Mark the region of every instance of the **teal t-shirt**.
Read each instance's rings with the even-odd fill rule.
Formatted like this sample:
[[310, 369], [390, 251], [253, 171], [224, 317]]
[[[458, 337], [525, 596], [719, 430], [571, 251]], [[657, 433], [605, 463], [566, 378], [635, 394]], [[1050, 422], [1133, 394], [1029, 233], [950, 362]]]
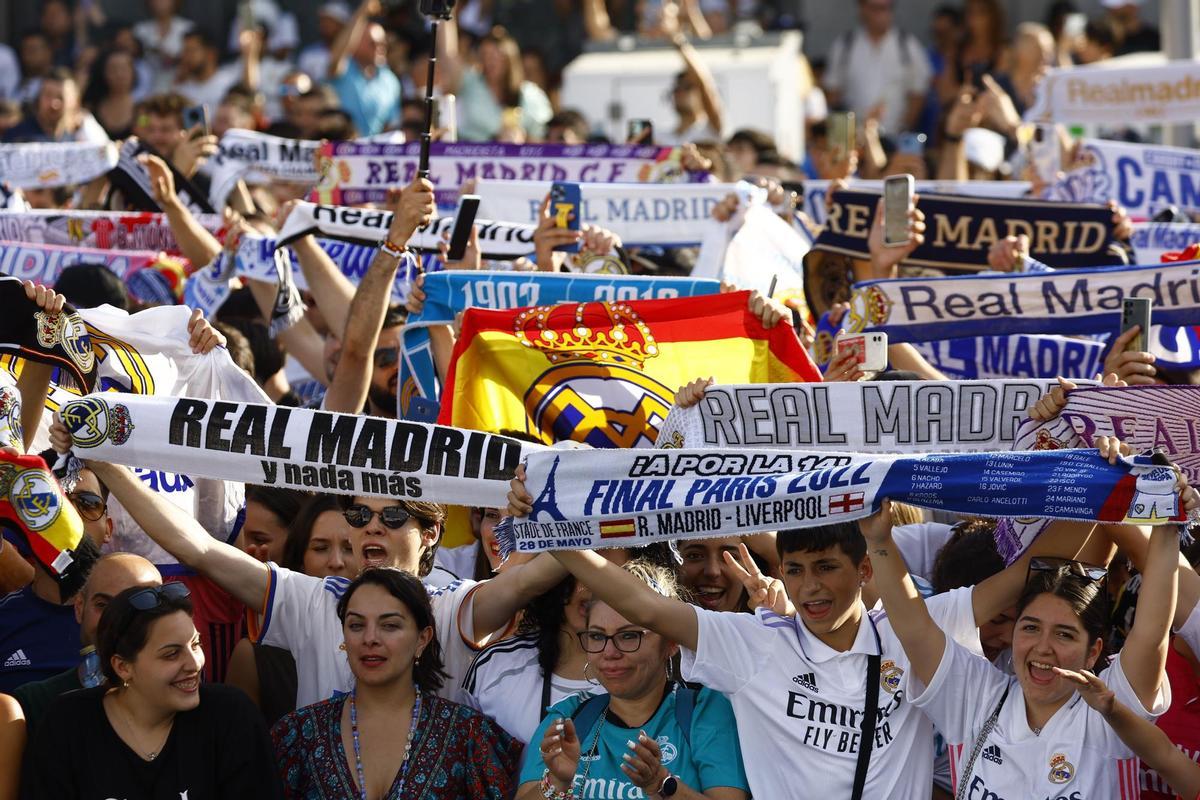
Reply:
[[[703, 687], [697, 694], [691, 724], [690, 738], [685, 738], [677, 722], [674, 691], [667, 695], [652, 718], [640, 728], [659, 743], [664, 767], [692, 789], [703, 791], [716, 787], [731, 787], [749, 791], [742, 761], [734, 716], [729, 700], [716, 692]], [[623, 728], [606, 717], [596, 724], [601, 730], [595, 755], [585, 783], [583, 774], [595, 731], [576, 731], [581, 741], [581, 758], [575, 784], [576, 795], [584, 800], [604, 800], [608, 798], [643, 798], [643, 794], [620, 769], [623, 755], [628, 751], [627, 742], [636, 738], [639, 729]], [[569, 718], [586, 698], [574, 696], [555, 704], [540, 725], [526, 748], [519, 783], [541, 780], [545, 768], [539, 746], [547, 728], [559, 717]]]

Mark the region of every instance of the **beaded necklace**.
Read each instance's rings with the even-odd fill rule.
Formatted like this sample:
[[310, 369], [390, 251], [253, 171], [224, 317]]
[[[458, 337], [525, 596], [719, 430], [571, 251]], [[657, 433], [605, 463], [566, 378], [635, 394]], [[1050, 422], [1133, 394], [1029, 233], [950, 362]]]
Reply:
[[[362, 800], [367, 800], [367, 790], [360, 746], [360, 738], [357, 724], [356, 687], [351, 693], [349, 699], [351, 728], [358, 782]], [[400, 778], [396, 793], [397, 798], [402, 796], [407, 774], [409, 759], [414, 740], [421, 707], [421, 693], [416, 689], [409, 734], [400, 770]]]

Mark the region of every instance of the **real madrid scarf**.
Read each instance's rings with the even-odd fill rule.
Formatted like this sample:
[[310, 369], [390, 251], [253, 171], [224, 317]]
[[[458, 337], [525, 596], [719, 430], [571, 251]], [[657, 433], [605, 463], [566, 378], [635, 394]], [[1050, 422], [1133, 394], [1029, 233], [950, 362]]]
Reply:
[[249, 174], [262, 175], [279, 181], [310, 186], [316, 183], [319, 177], [316, 162], [316, 154], [321, 145], [320, 141], [287, 139], [244, 129], [229, 129], [220, 139], [218, 154], [212, 160], [212, 180], [209, 197], [213, 207], [221, 208], [239, 179]]
[[1029, 409], [1057, 382], [1008, 380], [1002, 381], [901, 381], [786, 384], [718, 385], [708, 387], [699, 403], [687, 408], [672, 407], [657, 440], [660, 447], [699, 449], [707, 448], [796, 449], [809, 451], [869, 453], [974, 452], [1010, 449]]
[[0, 447], [13, 447], [20, 451], [24, 451], [25, 447], [21, 411], [21, 395], [14, 376], [6, 370], [0, 369]]
[[922, 341], [1012, 333], [1080, 334], [1117, 331], [1124, 297], [1147, 297], [1153, 301], [1153, 321], [1159, 325], [1180, 326], [1194, 324], [1200, 315], [1200, 261], [1059, 271], [1039, 274], [993, 274], [924, 279], [900, 279], [863, 282], [855, 286], [846, 328], [854, 333], [866, 330], [887, 332], [891, 343]]
[[[1045, 192], [1048, 198], [1061, 201], [1103, 203], [1114, 198], [1135, 221], [1147, 220], [1171, 205], [1185, 212], [1200, 212], [1200, 186], [1195, 179], [1200, 167], [1200, 150], [1151, 144], [1143, 144], [1091, 139], [1083, 139], [1072, 162], [1075, 167], [1063, 176]], [[1139, 258], [1146, 260], [1157, 257], [1139, 253]], [[1166, 223], [1166, 227], [1178, 227], [1172, 223]], [[1165, 249], [1183, 249], [1174, 245]]]
[[[34, 210], [30, 211], [0, 211], [0, 240], [73, 247], [81, 245], [92, 248], [118, 250], [163, 251], [173, 255], [180, 254], [179, 245], [165, 215], [160, 213], [87, 211]], [[214, 214], [196, 215], [197, 222], [220, 239], [224, 237], [222, 218]]]
[[85, 458], [171, 471], [186, 463], [192, 475], [273, 486], [396, 499], [406, 498], [458, 505], [504, 507], [509, 483], [523, 454], [542, 448], [507, 437], [442, 426], [263, 404], [185, 398], [92, 394], [64, 405], [59, 415], [74, 438], [76, 453]]
[[0, 145], [0, 177], [13, 187], [28, 189], [46, 188], [86, 183], [110, 171], [118, 162], [117, 147], [109, 141], [102, 144], [67, 142], [63, 143], [29, 143]]
[[185, 284], [184, 292], [185, 304], [192, 308], [201, 308], [208, 318], [212, 318], [232, 293], [230, 281], [235, 275], [265, 282], [276, 286], [276, 297], [272, 308], [269, 330], [273, 336], [293, 326], [304, 315], [304, 305], [293, 277], [293, 266], [289, 251], [283, 248], [276, 248], [274, 240], [256, 236], [244, 235], [238, 242], [235, 250], [224, 249], [211, 264], [195, 272]]
[[[625, 183], [581, 183], [580, 222], [604, 228], [616, 233], [624, 245], [653, 245], [663, 247], [680, 247], [700, 244], [711, 218], [712, 209], [736, 188], [730, 183]], [[519, 221], [536, 225], [540, 206], [553, 184], [549, 181], [478, 180], [474, 191], [481, 199], [479, 214], [487, 218]]]
[[130, 250], [126, 251], [81, 247], [73, 247], [17, 242], [0, 241], [0, 274], [10, 275], [20, 280], [30, 280], [36, 283], [51, 286], [55, 284], [64, 268], [80, 264], [102, 264], [127, 284], [134, 273], [161, 265], [182, 275], [190, 270], [190, 263], [184, 258], [171, 258], [160, 252]]
[[400, 417], [430, 422], [437, 417], [439, 393], [427, 329], [435, 325], [452, 324], [458, 313], [470, 308], [502, 310], [570, 302], [619, 301], [684, 297], [718, 293], [721, 285], [715, 280], [684, 278], [561, 274], [537, 272], [495, 272], [448, 271], [426, 275], [423, 285], [426, 299], [421, 312], [410, 317], [402, 332], [402, 358], [398, 397]]
[[534, 553], [547, 550], [645, 546], [649, 542], [737, 535], [823, 525], [863, 518], [875, 512], [884, 498], [947, 512], [993, 517], [1012, 516], [1153, 524], [1182, 520], [1173, 471], [1139, 456], [1111, 465], [1093, 450], [1060, 450], [1051, 452], [886, 456], [724, 448], [720, 449], [553, 451], [532, 452], [526, 457], [526, 489], [535, 500], [529, 517], [505, 520], [496, 533], [503, 552]]
[[[566, 181], [583, 183], [707, 181], [708, 173], [690, 173], [682, 168], [680, 148], [633, 145], [588, 144], [584, 145], [433, 142], [430, 148], [430, 175], [440, 208], [453, 208], [462, 185], [469, 180], [490, 179], [540, 181]], [[322, 203], [360, 204], [386, 202], [388, 188], [409, 184], [417, 172], [420, 144], [353, 141], [324, 143], [320, 152], [321, 181], [312, 197]]]
[[17, 456], [0, 451], [0, 526], [16, 530], [26, 541], [33, 556], [52, 576], [61, 581], [67, 577], [76, 559], [75, 553], [84, 539], [83, 523], [73, 505], [65, 496], [43, 459], [32, 455]]
[[89, 334], [80, 315], [67, 303], [58, 314], [43, 311], [35, 302], [27, 297], [21, 281], [11, 277], [0, 277], [0, 307], [6, 311], [0, 318], [0, 353], [28, 359], [60, 368], [60, 382], [90, 391], [96, 382], [96, 360]]
[[[142, 154], [161, 156], [151, 146], [132, 137], [121, 146], [117, 165], [109, 172], [109, 181], [113, 189], [119, 191], [127, 209], [132, 210], [157, 212], [161, 210], [154, 198], [154, 193], [147, 168], [138, 161], [137, 157]], [[167, 159], [162, 158], [173, 176], [176, 192], [181, 202], [194, 214], [214, 214], [214, 208], [202, 192]]]
[[[989, 248], [994, 242], [1007, 236], [1024, 234], [1029, 237], [1033, 257], [1057, 269], [1125, 263], [1124, 251], [1115, 246], [1112, 236], [1111, 210], [1101, 205], [1073, 204], [1022, 199], [980, 198], [925, 194], [920, 196], [917, 205], [924, 212], [926, 227], [925, 242], [904, 260], [903, 264], [958, 271], [986, 269]], [[861, 259], [869, 259], [868, 239], [879, 195], [860, 192], [844, 191], [835, 193], [827, 221], [814, 246], [818, 249]]]
[[[305, 235], [314, 234], [353, 243], [377, 246], [386, 236], [392, 220], [392, 211], [331, 205], [321, 205], [301, 202], [293, 208], [278, 235], [278, 246], [285, 246]], [[491, 260], [510, 260], [534, 252], [533, 233], [536, 226], [477, 219], [475, 223], [483, 258]], [[416, 232], [408, 242], [410, 247], [427, 252], [437, 252], [444, 234], [453, 228], [454, 217], [440, 217]]]
[[765, 295], [795, 305], [804, 318], [808, 317], [804, 286], [804, 258], [810, 247], [808, 239], [763, 204], [763, 200], [748, 200], [749, 206], [734, 219], [724, 223], [711, 220], [692, 275], [715, 278], [743, 289], [756, 290]]

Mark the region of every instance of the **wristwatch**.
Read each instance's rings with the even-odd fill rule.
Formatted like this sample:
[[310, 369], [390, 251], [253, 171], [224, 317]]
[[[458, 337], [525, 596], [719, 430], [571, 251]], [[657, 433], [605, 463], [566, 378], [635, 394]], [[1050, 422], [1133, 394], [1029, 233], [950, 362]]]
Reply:
[[657, 793], [664, 798], [669, 798], [674, 796], [678, 790], [679, 786], [678, 778], [674, 775], [668, 774]]

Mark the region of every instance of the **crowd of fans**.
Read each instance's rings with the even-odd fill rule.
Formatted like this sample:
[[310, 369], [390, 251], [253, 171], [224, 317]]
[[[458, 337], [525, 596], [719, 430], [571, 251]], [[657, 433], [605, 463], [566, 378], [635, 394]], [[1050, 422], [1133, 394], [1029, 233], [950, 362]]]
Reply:
[[[59, 582], [12, 529], [0, 541], [0, 798], [388, 798], [632, 798], [941, 797], [1200, 798], [1200, 550], [1173, 527], [1053, 522], [1024, 557], [1007, 566], [995, 547], [995, 520], [941, 518], [895, 502], [861, 522], [621, 549], [500, 557], [495, 531], [503, 516], [525, 516], [533, 504], [518, 473], [506, 508], [470, 508], [470, 545], [439, 547], [453, 518], [441, 504], [247, 485], [236, 525], [218, 530], [168, 500], [127, 467], [88, 460], [66, 491], [91, 543], [75, 553], [89, 566], [75, 583]], [[859, 25], [830, 42], [824, 59], [800, 59], [808, 150], [798, 162], [782, 155], [770, 135], [729, 119], [698, 42], [748, 24], [768, 29], [795, 25], [784, 3], [708, 0], [536, 2], [461, 0], [438, 38], [437, 94], [455, 96], [456, 118], [438, 120], [437, 139], [515, 143], [604, 141], [600, 123], [559, 103], [562, 69], [589, 43], [629, 35], [670, 41], [681, 59], [669, 95], [678, 124], [654, 133], [655, 144], [680, 145], [689, 169], [759, 183], [793, 223], [792, 182], [910, 175], [963, 180], [1036, 179], [1019, 143], [1021, 119], [1047, 69], [1159, 49], [1159, 34], [1130, 0], [1104, 0], [1105, 16], [1082, 20], [1072, 2], [1053, 2], [1046, 21], [1010, 25], [1000, 0], [940, 5], [929, 22], [929, 45], [899, 21], [900, 0], [858, 0]], [[310, 187], [258, 180], [231, 197], [224, 243], [200, 226], [175, 185], [180, 176], [206, 192], [221, 138], [235, 128], [292, 139], [417, 141], [425, 123], [424, 91], [432, 41], [415, 3], [324, 3], [318, 13], [319, 40], [302, 45], [296, 17], [270, 0], [249, 2], [221, 41], [178, 14], [175, 0], [148, 0], [142, 20], [106, 19], [98, 3], [43, 0], [39, 25], [0, 49], [0, 129], [5, 143], [139, 141], [154, 199], [194, 268], [213, 263], [238, 235], [273, 235]], [[196, 354], [224, 347], [275, 403], [395, 419], [401, 325], [426, 299], [418, 279], [403, 306], [390, 304], [404, 245], [435, 213], [433, 185], [418, 177], [400, 191], [383, 245], [358, 285], [346, 278], [311, 234], [291, 243], [307, 282], [303, 320], [273, 336], [274, 286], [246, 277], [213, 321], [192, 313], [183, 334]], [[68, 267], [54, 288], [24, 284], [39, 314], [109, 305], [135, 313], [155, 305], [98, 264]], [[19, 380], [26, 430], [5, 455], [48, 442], [50, 464], [74, 445], [66, 425], [45, 415], [50, 369], [27, 361]], [[565, 232], [544, 212], [523, 269], [558, 271], [567, 239], [607, 253], [620, 237], [599, 227]], [[1102, 368], [1108, 386], [1200, 382], [1155, 367], [1153, 354], [1113, 347]], [[925, 237], [922, 213], [912, 212], [906, 246], [885, 249], [873, 237], [870, 258], [850, 263], [855, 278], [888, 278]], [[22, 192], [31, 209], [100, 208], [105, 183]], [[685, 274], [696, 256], [685, 248], [628, 248], [632, 273]], [[913, 380], [946, 380], [909, 345], [891, 347], [891, 365]], [[1007, 237], [991, 248], [991, 267], [1011, 271], [1028, 258], [1028, 237]], [[792, 319], [784, 304], [754, 292], [749, 307], [767, 329]], [[828, 114], [850, 110], [860, 121], [852, 148], [832, 140]], [[447, 325], [430, 330], [437, 370], [444, 377], [458, 330]], [[1067, 403], [1063, 388], [1046, 394], [1030, 415], [1051, 420]], [[829, 364], [825, 380], [862, 380], [864, 374], [844, 357]], [[114, 500], [138, 532], [138, 545], [114, 534]], [[485, 264], [474, 238], [463, 259], [444, 269], [479, 269]], [[680, 388], [677, 406], [700, 403], [707, 381]], [[1129, 245], [1129, 218], [1114, 202], [1113, 235]], [[1182, 508], [1195, 515], [1200, 496], [1180, 478]], [[1113, 462], [1129, 448], [1102, 438], [1097, 450]], [[870, 702], [881, 717], [869, 733], [860, 724]], [[812, 347], [811, 320], [799, 320], [797, 335]], [[727, 220], [739, 202], [733, 196], [713, 213]], [[207, 121], [185, 119], [195, 105], [211, 110]], [[1116, 120], [1110, 136], [1138, 137]], [[1074, 151], [1064, 130], [1064, 168]]]

